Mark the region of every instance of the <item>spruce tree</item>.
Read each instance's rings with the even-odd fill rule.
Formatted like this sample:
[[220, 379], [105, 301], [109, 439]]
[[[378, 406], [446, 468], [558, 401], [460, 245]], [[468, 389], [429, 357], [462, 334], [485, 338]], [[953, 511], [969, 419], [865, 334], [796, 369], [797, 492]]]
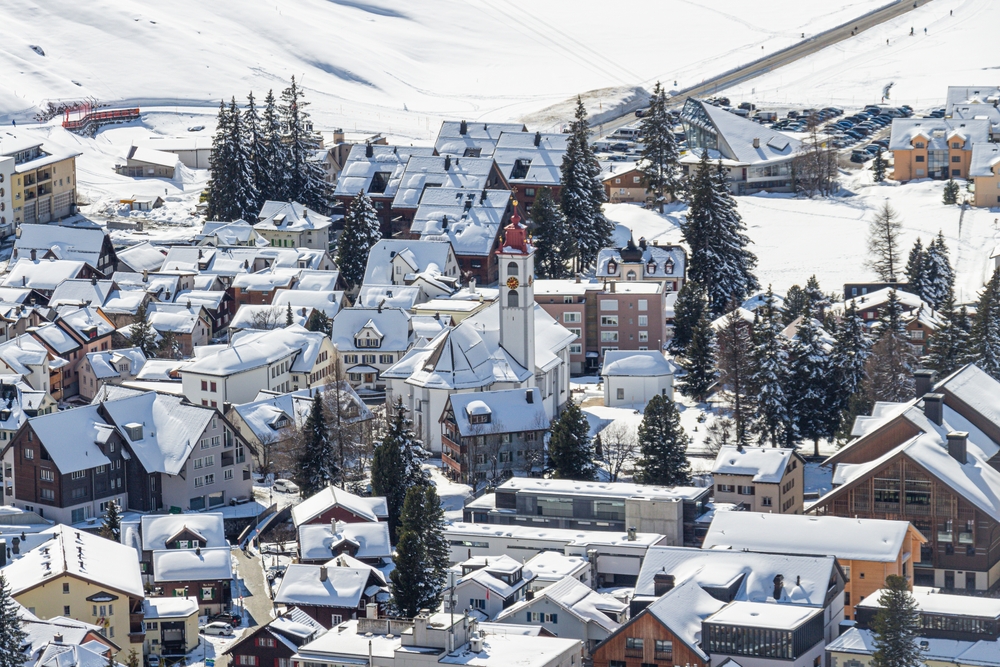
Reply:
[[885, 305], [879, 312], [878, 322], [879, 326], [877, 334], [879, 338], [883, 337], [891, 332], [900, 337], [905, 339], [905, 324], [903, 320], [903, 314], [904, 308], [898, 297], [896, 290], [891, 289], [888, 293]]
[[770, 443], [773, 448], [790, 441], [794, 442], [797, 438], [794, 424], [790, 417], [790, 406], [791, 399], [786, 390], [789, 385], [791, 373], [782, 331], [783, 327], [776, 308], [773, 293], [769, 285], [763, 307], [755, 321], [754, 336], [753, 371], [751, 375], [751, 384], [756, 394], [756, 418], [752, 427], [761, 444]]
[[[265, 162], [267, 151], [261, 125], [261, 120], [252, 90], [248, 95], [247, 104], [243, 111], [243, 122], [244, 142], [247, 148], [248, 162], [251, 184], [251, 192], [254, 208], [254, 212], [258, 212], [266, 200], [266, 194], [269, 187], [268, 182], [267, 166]], [[249, 222], [255, 218], [247, 218]]]
[[291, 326], [294, 322], [294, 317], [291, 305], [291, 303], [288, 303], [286, 309], [285, 326]]
[[918, 237], [910, 251], [905, 269], [909, 291], [919, 297], [924, 298], [924, 269], [926, 262], [926, 255], [920, 238]]
[[157, 333], [149, 322], [147, 305], [143, 300], [140, 304], [132, 321], [129, 336], [129, 342], [131, 346], [139, 348], [147, 358], [152, 358], [156, 353], [158, 349], [158, 345], [156, 341]]
[[803, 288], [796, 284], [788, 289], [783, 302], [782, 321], [786, 326], [790, 324], [804, 312], [808, 303], [808, 299]]
[[220, 102], [210, 161], [211, 177], [207, 183], [206, 216], [208, 220], [232, 221], [240, 216], [232, 214], [237, 196], [234, 180], [232, 158], [229, 143], [231, 133], [232, 121], [224, 100]]
[[[428, 484], [423, 489], [424, 496], [423, 511], [419, 521], [414, 523], [414, 529], [419, 529], [424, 547], [425, 590], [430, 602], [423, 607], [435, 608], [440, 604], [450, 562], [450, 546], [445, 535], [446, 521], [444, 511], [435, 486]], [[404, 529], [408, 526], [404, 517]]]
[[23, 667], [25, 660], [23, 649], [28, 636], [22, 628], [21, 621], [18, 611], [19, 606], [13, 599], [9, 585], [3, 573], [0, 573], [0, 667]]
[[736, 307], [726, 316], [722, 328], [718, 331], [719, 381], [723, 400], [734, 423], [736, 443], [743, 445], [747, 444], [749, 427], [756, 409], [755, 393], [751, 387], [751, 377], [753, 370], [753, 344], [748, 323], [739, 314]]
[[640, 126], [644, 146], [640, 170], [643, 175], [647, 192], [653, 195], [655, 203], [661, 213], [668, 197], [676, 197], [679, 183], [679, 153], [673, 131], [673, 122], [667, 108], [666, 91], [657, 81], [650, 99], [650, 106], [643, 117]]
[[680, 366], [685, 370], [685, 374], [681, 379], [679, 384], [685, 394], [698, 400], [705, 400], [709, 391], [716, 381], [717, 375], [715, 359], [715, 335], [707, 311], [702, 313], [692, 332], [692, 338], [687, 348], [685, 356], [678, 359]]
[[307, 321], [305, 325], [306, 329], [312, 332], [323, 332], [330, 336], [331, 330], [331, 320], [322, 310], [314, 309]]
[[834, 383], [834, 405], [841, 413], [841, 423], [845, 418], [845, 413], [850, 406], [851, 397], [859, 392], [865, 377], [865, 366], [869, 357], [872, 343], [863, 321], [858, 314], [854, 301], [850, 301], [846, 305], [840, 327], [836, 334], [836, 340], [831, 356], [832, 376]]
[[926, 349], [926, 355], [922, 361], [923, 365], [935, 371], [940, 378], [950, 374], [961, 366], [968, 355], [969, 336], [968, 331], [963, 328], [960, 314], [956, 309], [953, 294], [949, 294], [939, 310], [940, 317], [943, 322], [942, 326], [931, 336]]
[[672, 486], [679, 485], [691, 485], [691, 472], [686, 453], [690, 440], [680, 422], [680, 416], [673, 401], [668, 397], [657, 394], [652, 397], [645, 407], [643, 418], [638, 428], [638, 435], [640, 454], [637, 464], [639, 471], [638, 480], [644, 484]]
[[260, 200], [288, 201], [292, 199], [289, 187], [289, 157], [288, 148], [283, 139], [281, 118], [273, 91], [270, 89], [265, 99], [265, 105], [261, 120], [260, 131], [262, 139], [261, 156], [261, 164], [264, 170], [262, 180], [257, 184]]
[[815, 457], [819, 455], [819, 439], [832, 433], [835, 425], [833, 416], [836, 406], [831, 404], [830, 360], [821, 340], [817, 323], [808, 309], [802, 316], [791, 350], [791, 380], [792, 414], [800, 437], [813, 440]]
[[909, 589], [909, 585], [905, 578], [897, 575], [889, 575], [886, 580], [878, 601], [880, 608], [871, 625], [873, 645], [875, 649], [872, 655], [872, 667], [917, 667], [922, 664], [923, 658], [918, 642], [921, 625], [919, 608]]
[[877, 183], [885, 182], [886, 177], [886, 171], [887, 165], [883, 154], [883, 150], [880, 146], [876, 153], [871, 169], [873, 173], [873, 181]]
[[397, 546], [396, 569], [389, 575], [393, 585], [394, 605], [404, 617], [413, 617], [422, 608], [436, 609], [440, 604], [450, 556], [450, 550], [444, 535], [445, 523], [444, 512], [435, 488], [429, 485], [413, 487], [407, 492], [401, 517], [399, 542]]
[[960, 191], [959, 186], [952, 178], [949, 178], [943, 190], [943, 195], [942, 200], [945, 205], [955, 205], [958, 201], [958, 196]]
[[[390, 575], [392, 586], [392, 602], [398, 616], [406, 618], [414, 618], [422, 607], [424, 591], [424, 555], [419, 534], [412, 531], [401, 531], [395, 549], [394, 562], [395, 566]], [[419, 489], [413, 489], [406, 495], [409, 500], [411, 492], [415, 496], [419, 495]]]
[[876, 213], [869, 225], [868, 250], [870, 255], [867, 265], [878, 275], [879, 279], [885, 282], [895, 282], [900, 261], [899, 236], [903, 227], [898, 214], [889, 203], [885, 202]]
[[972, 330], [970, 338], [972, 342], [969, 360], [995, 379], [1000, 379], [1000, 267], [994, 271], [990, 280], [986, 285], [979, 299], [972, 325]]
[[370, 222], [367, 218], [367, 209], [372, 204], [366, 193], [360, 192], [357, 196], [353, 199], [344, 217], [344, 227], [338, 240], [336, 260], [342, 277], [351, 289], [360, 287], [364, 278], [369, 253], [371, 246], [377, 239], [369, 244], [372, 234]]
[[803, 294], [808, 305], [809, 310], [817, 319], [822, 320], [825, 312], [830, 305], [830, 298], [822, 292], [817, 278], [814, 273], [807, 281]]
[[102, 526], [99, 532], [100, 536], [116, 542], [120, 541], [121, 529], [121, 518], [120, 509], [115, 501], [110, 501], [107, 505], [103, 521]]
[[947, 247], [942, 231], [928, 246], [924, 254], [921, 274], [922, 284], [920, 296], [935, 310], [940, 309], [949, 295], [953, 294], [955, 276], [949, 260]]
[[407, 489], [405, 478], [405, 467], [401, 448], [395, 439], [386, 439], [376, 445], [373, 451], [371, 467], [371, 483], [373, 495], [385, 497], [387, 506], [387, 521], [389, 525], [390, 537], [394, 542], [397, 538], [397, 531]]
[[313, 131], [302, 89], [298, 85], [293, 75], [290, 84], [282, 93], [279, 109], [283, 130], [283, 138], [287, 147], [288, 189], [288, 200], [297, 201], [314, 210], [324, 214], [329, 213], [333, 203], [329, 185], [325, 180], [324, 170], [317, 158], [321, 143], [320, 136]]
[[877, 338], [866, 364], [863, 389], [866, 403], [870, 405], [878, 401], [893, 402], [903, 402], [912, 398], [914, 389], [913, 372], [916, 361], [913, 348], [905, 334], [905, 325], [902, 320], [902, 307], [893, 289], [889, 294], [889, 298], [880, 315]]
[[548, 445], [548, 461], [553, 477], [560, 479], [583, 480], [593, 480], [595, 475], [592, 446], [588, 421], [577, 403], [569, 399], [563, 411], [552, 423]]
[[678, 293], [674, 308], [674, 317], [673, 334], [667, 348], [674, 354], [680, 356], [684, 356], [691, 340], [693, 332], [698, 321], [707, 310], [707, 298], [705, 290], [697, 283], [689, 280], [682, 287]]
[[565, 278], [571, 275], [569, 262], [576, 253], [576, 243], [565, 218], [555, 201], [549, 188], [541, 188], [533, 203], [531, 211], [531, 219], [533, 230], [533, 243], [535, 250], [535, 267], [537, 277], [550, 279]]
[[227, 136], [222, 158], [227, 174], [226, 178], [231, 188], [231, 197], [222, 207], [215, 203], [226, 216], [214, 218], [218, 220], [256, 220], [258, 210], [248, 148], [244, 131], [242, 115], [233, 96], [228, 109]]
[[573, 237], [577, 241], [579, 268], [586, 268], [595, 263], [599, 250], [610, 245], [614, 226], [604, 215], [602, 205], [606, 200], [605, 190], [600, 177], [600, 167], [589, 141], [589, 128], [586, 109], [578, 96], [574, 121], [570, 125], [569, 137], [561, 166], [561, 208]]
[[313, 398], [310, 411], [302, 430], [302, 445], [297, 468], [297, 482], [300, 487], [303, 497], [309, 497], [339, 480], [339, 471], [330, 438], [328, 426], [321, 394], [317, 393]]
[[413, 486], [422, 486], [429, 483], [429, 473], [422, 468], [422, 459], [430, 456], [412, 429], [413, 423], [408, 414], [408, 410], [403, 403], [401, 397], [390, 407], [390, 419], [385, 439], [396, 443], [401, 453], [403, 483], [406, 488]]

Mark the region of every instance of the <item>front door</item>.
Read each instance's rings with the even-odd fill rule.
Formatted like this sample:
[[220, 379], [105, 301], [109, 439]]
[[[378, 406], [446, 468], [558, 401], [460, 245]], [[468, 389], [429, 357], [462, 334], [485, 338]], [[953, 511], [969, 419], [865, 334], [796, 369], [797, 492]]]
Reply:
[[375, 379], [375, 374], [373, 373], [365, 373], [364, 376], [364, 383], [369, 384], [370, 384], [374, 383]]
[[954, 589], [955, 585], [955, 571], [945, 571], [944, 580], [944, 588], [949, 589]]

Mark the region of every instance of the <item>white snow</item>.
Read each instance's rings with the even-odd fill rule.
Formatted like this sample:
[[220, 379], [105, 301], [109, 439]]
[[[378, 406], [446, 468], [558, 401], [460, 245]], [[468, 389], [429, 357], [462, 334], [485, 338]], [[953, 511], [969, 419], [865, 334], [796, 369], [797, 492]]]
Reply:
[[231, 580], [233, 576], [230, 547], [220, 547], [200, 549], [200, 553], [193, 549], [173, 549], [153, 551], [152, 557], [154, 578], [155, 582], [216, 581]]
[[718, 474], [745, 476], [753, 476], [753, 482], [779, 484], [787, 468], [793, 457], [793, 450], [781, 448], [722, 446], [719, 451], [712, 472]]
[[145, 515], [141, 517], [142, 549], [148, 551], [169, 549], [168, 540], [185, 530], [192, 531], [205, 538], [207, 547], [227, 547], [228, 543], [224, 535], [223, 518], [220, 513], [204, 513], [196, 514]]

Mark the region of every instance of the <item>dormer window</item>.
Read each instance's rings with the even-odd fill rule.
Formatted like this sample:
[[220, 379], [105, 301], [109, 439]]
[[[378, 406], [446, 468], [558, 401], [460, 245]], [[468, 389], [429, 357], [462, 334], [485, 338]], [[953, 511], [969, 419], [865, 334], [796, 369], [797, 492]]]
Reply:
[[391, 175], [391, 172], [377, 172], [373, 175], [368, 193], [373, 193], [380, 194], [384, 193], [388, 186]]
[[475, 414], [470, 416], [470, 424], [487, 424], [491, 423], [491, 414], [488, 413], [484, 414]]
[[918, 149], [922, 149], [926, 147], [925, 146], [924, 142], [919, 141], [914, 144], [914, 147]]
[[646, 268], [647, 274], [652, 275], [656, 273], [657, 266], [655, 261], [650, 260], [647, 264]]
[[955, 149], [959, 149], [961, 148], [961, 144], [958, 142], [953, 142], [952, 144], [952, 148]]
[[607, 268], [608, 274], [615, 274], [617, 271], [617, 262], [611, 259], [608, 263]]
[[672, 259], [667, 259], [664, 265], [664, 272], [668, 275], [672, 275], [674, 270], [674, 263]]

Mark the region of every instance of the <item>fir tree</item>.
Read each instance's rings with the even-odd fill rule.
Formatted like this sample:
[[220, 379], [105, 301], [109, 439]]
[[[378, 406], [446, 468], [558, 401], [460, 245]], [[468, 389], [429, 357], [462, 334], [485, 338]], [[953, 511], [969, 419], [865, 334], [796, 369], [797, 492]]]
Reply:
[[674, 310], [675, 314], [672, 337], [667, 348], [676, 355], [681, 356], [685, 355], [687, 348], [690, 343], [694, 329], [698, 321], [707, 310], [707, 299], [705, 290], [697, 283], [689, 280], [685, 282], [680, 291], [678, 292]]
[[112, 501], [107, 504], [102, 526], [99, 532], [100, 536], [116, 542], [120, 541], [121, 529], [121, 518], [120, 509], [116, 502]]
[[395, 607], [406, 617], [413, 617], [421, 608], [437, 608], [440, 604], [450, 556], [450, 549], [444, 535], [445, 525], [444, 512], [435, 488], [429, 485], [413, 487], [407, 492], [401, 517], [400, 538], [397, 548], [396, 567], [390, 576], [392, 582]]
[[917, 642], [921, 628], [919, 608], [909, 589], [909, 585], [905, 578], [897, 575], [891, 575], [887, 577], [878, 601], [880, 608], [871, 625], [874, 650], [872, 657], [872, 667], [917, 667], [923, 663], [923, 657]]
[[286, 309], [285, 326], [291, 326], [294, 322], [294, 317], [291, 305], [292, 304], [288, 303]]
[[536, 275], [540, 278], [554, 279], [567, 277], [571, 274], [569, 262], [576, 253], [576, 243], [565, 218], [555, 201], [549, 188], [542, 188], [534, 200], [531, 211], [531, 218], [533, 229], [533, 244], [535, 248], [535, 263]]
[[260, 127], [262, 145], [260, 150], [261, 156], [260, 162], [264, 170], [262, 178], [258, 183], [257, 187], [260, 200], [287, 201], [291, 200], [288, 180], [289, 176], [288, 166], [289, 162], [288, 148], [283, 141], [281, 119], [273, 91], [270, 90], [265, 99], [265, 105]]
[[748, 323], [739, 314], [735, 307], [725, 318], [724, 323], [718, 334], [719, 384], [722, 389], [722, 396], [735, 427], [735, 439], [737, 443], [743, 445], [747, 444], [749, 427], [756, 409], [754, 393], [751, 388], [751, 379], [753, 364], [753, 344]]
[[891, 290], [887, 302], [880, 315], [876, 342], [871, 349], [871, 354], [866, 362], [864, 388], [866, 403], [873, 404], [878, 401], [895, 402], [903, 402], [912, 398], [914, 389], [912, 373], [916, 361], [913, 349], [906, 335], [905, 326], [902, 320], [902, 307], [896, 295], [895, 290]]
[[790, 287], [785, 296], [783, 303], [782, 321], [787, 326], [801, 315], [805, 311], [808, 301], [804, 290], [796, 284]]
[[593, 480], [595, 474], [592, 447], [587, 420], [578, 404], [569, 399], [563, 411], [552, 423], [548, 445], [548, 458], [553, 477], [560, 479], [583, 480]]
[[600, 176], [600, 167], [589, 141], [589, 128], [586, 109], [578, 97], [574, 120], [571, 124], [567, 146], [561, 166], [561, 209], [577, 243], [579, 266], [585, 268], [593, 264], [600, 249], [609, 246], [614, 227], [603, 214], [602, 205], [606, 199], [605, 192]]
[[157, 333], [149, 321], [147, 305], [143, 300], [139, 306], [133, 319], [131, 324], [129, 336], [129, 342], [131, 346], [139, 348], [147, 358], [153, 357], [158, 349], [158, 345], [156, 341]]
[[234, 182], [232, 159], [229, 143], [232, 125], [232, 120], [224, 101], [220, 101], [215, 134], [213, 138], [213, 145], [210, 162], [211, 177], [207, 185], [206, 216], [208, 220], [219, 220], [230, 221], [235, 220], [240, 216], [232, 214], [237, 196], [235, 191], [237, 186]]
[[373, 495], [385, 497], [387, 506], [387, 521], [391, 538], [395, 541], [397, 536], [397, 530], [407, 490], [405, 483], [405, 468], [401, 449], [396, 441], [387, 439], [376, 445], [373, 451], [371, 466], [371, 483]]
[[769, 285], [763, 308], [755, 320], [754, 333], [755, 348], [753, 355], [754, 364], [750, 382], [756, 393], [757, 413], [752, 429], [762, 444], [770, 443], [773, 448], [797, 439], [794, 424], [790, 417], [789, 404], [791, 399], [786, 391], [791, 376], [782, 331], [782, 325], [776, 309], [774, 296]]
[[288, 189], [288, 199], [299, 202], [312, 209], [324, 214], [328, 213], [333, 203], [329, 187], [325, 180], [323, 167], [316, 157], [322, 141], [313, 130], [306, 107], [310, 104], [305, 101], [302, 89], [298, 85], [293, 75], [289, 86], [282, 92], [279, 110], [283, 131], [283, 138], [287, 147]]
[[925, 252], [920, 238], [918, 237], [910, 251], [905, 269], [909, 291], [919, 297], [923, 298], [924, 279], [923, 275], [926, 258]]
[[968, 331], [962, 326], [961, 315], [956, 309], [953, 294], [949, 294], [939, 310], [939, 314], [943, 324], [931, 337], [927, 345], [926, 352], [923, 362], [925, 366], [935, 371], [940, 378], [950, 374], [961, 366], [968, 354]]
[[[251, 182], [250, 192], [253, 202], [254, 212], [258, 212], [266, 200], [267, 178], [267, 166], [265, 162], [266, 150], [261, 125], [261, 120], [252, 91], [248, 95], [247, 105], [243, 111], [243, 121], [244, 143], [247, 149], [248, 168]], [[256, 218], [248, 218], [249, 221]]]
[[813, 440], [815, 456], [818, 456], [818, 445], [819, 439], [832, 433], [835, 423], [835, 405], [831, 405], [830, 361], [819, 335], [818, 324], [808, 309], [802, 316], [791, 350], [791, 371], [790, 394], [792, 401], [791, 411], [800, 437]]
[[308, 330], [314, 332], [322, 332], [329, 335], [331, 332], [331, 321], [327, 315], [322, 310], [314, 309], [307, 321], [305, 327]]
[[943, 195], [942, 200], [945, 205], [955, 205], [958, 201], [958, 196], [960, 191], [959, 186], [952, 178], [949, 178], [943, 190]]
[[680, 385], [685, 394], [699, 400], [703, 400], [716, 381], [717, 374], [715, 359], [715, 348], [714, 333], [706, 311], [702, 313], [692, 332], [692, 337], [684, 357], [679, 358], [680, 366], [685, 370], [685, 374], [680, 381]]
[[873, 173], [873, 181], [877, 183], [885, 182], [887, 165], [883, 154], [883, 150], [880, 146], [876, 153], [871, 169]]
[[862, 319], [858, 314], [854, 300], [846, 304], [840, 328], [836, 334], [836, 341], [831, 355], [832, 375], [834, 383], [834, 404], [841, 413], [841, 422], [844, 422], [844, 413], [849, 409], [851, 398], [860, 391], [865, 375], [865, 366], [869, 357], [872, 343]]
[[970, 338], [972, 342], [969, 361], [973, 362], [982, 370], [996, 379], [1000, 379], [1000, 268], [997, 268], [980, 296], [972, 325], [972, 332]]
[[[424, 592], [424, 556], [419, 534], [412, 531], [401, 532], [396, 545], [394, 559], [395, 567], [390, 574], [393, 604], [399, 616], [413, 618], [420, 611]], [[419, 494], [419, 489], [413, 489], [406, 495], [409, 499], [410, 493]]]
[[21, 621], [18, 611], [19, 606], [13, 599], [9, 585], [4, 575], [0, 572], [0, 667], [23, 667], [25, 660], [23, 649], [27, 636], [22, 628]]
[[300, 487], [303, 497], [309, 497], [338, 481], [340, 477], [329, 433], [322, 397], [318, 392], [313, 398], [310, 411], [302, 430], [302, 447], [297, 468], [297, 482]]
[[817, 319], [822, 320], [825, 312], [830, 305], [830, 298], [822, 292], [817, 277], [813, 274], [807, 281], [806, 285], [803, 291], [803, 295], [809, 310]]
[[673, 401], [668, 397], [657, 394], [653, 396], [644, 409], [644, 415], [638, 429], [640, 456], [636, 464], [640, 471], [638, 478], [644, 484], [674, 486], [675, 485], [690, 485], [691, 479], [690, 467], [686, 454], [689, 439], [680, 423], [680, 416]]
[[879, 279], [885, 282], [895, 282], [900, 261], [899, 238], [902, 226], [898, 214], [886, 201], [875, 215], [869, 225], [868, 250], [870, 255], [868, 266], [878, 275]]
[[924, 254], [921, 275], [921, 297], [935, 310], [940, 309], [949, 296], [953, 294], [955, 276], [949, 260], [947, 247], [942, 231], [928, 246]]
[[896, 290], [891, 289], [888, 294], [885, 305], [879, 313], [878, 324], [879, 324], [878, 333], [879, 338], [892, 333], [902, 338], [905, 338], [905, 324], [903, 321], [903, 305], [900, 301]]
[[365, 218], [367, 207], [365, 201], [370, 205], [370, 200], [365, 193], [359, 192], [350, 205], [344, 218], [344, 227], [338, 240], [336, 260], [342, 277], [352, 290], [362, 285], [366, 269], [368, 255], [371, 247], [368, 243], [371, 237], [369, 223]]
[[661, 214], [668, 197], [676, 197], [679, 183], [679, 154], [676, 140], [674, 136], [672, 119], [668, 111], [666, 93], [659, 82], [656, 82], [650, 101], [650, 107], [643, 116], [640, 127], [644, 145], [640, 170], [643, 175], [647, 193], [652, 194]]
[[702, 151], [702, 157], [690, 189], [690, 203], [687, 217], [680, 228], [691, 251], [688, 272], [689, 278], [706, 286], [710, 310], [715, 316], [722, 315], [730, 301], [741, 302], [759, 286], [753, 272], [757, 258], [746, 249], [750, 242], [732, 196], [721, 163], [714, 170], [707, 159], [707, 151]]

